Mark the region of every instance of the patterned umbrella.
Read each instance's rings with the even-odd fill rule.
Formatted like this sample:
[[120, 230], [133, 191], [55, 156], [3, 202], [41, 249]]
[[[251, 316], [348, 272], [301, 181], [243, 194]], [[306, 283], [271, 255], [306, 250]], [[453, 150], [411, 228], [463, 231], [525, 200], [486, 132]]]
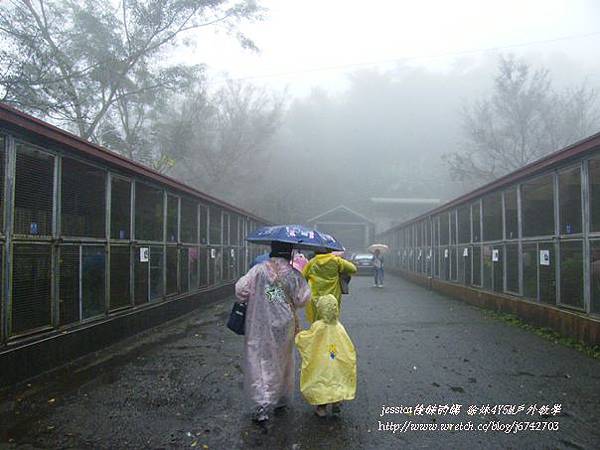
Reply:
[[337, 251], [343, 251], [344, 247], [332, 236], [302, 225], [279, 225], [258, 228], [245, 239], [250, 242], [264, 244], [274, 242], [282, 242], [292, 244], [297, 248], [319, 248]]
[[385, 244], [373, 244], [368, 247], [368, 251], [374, 254], [375, 250], [379, 250], [382, 254], [387, 252], [389, 251], [389, 247]]

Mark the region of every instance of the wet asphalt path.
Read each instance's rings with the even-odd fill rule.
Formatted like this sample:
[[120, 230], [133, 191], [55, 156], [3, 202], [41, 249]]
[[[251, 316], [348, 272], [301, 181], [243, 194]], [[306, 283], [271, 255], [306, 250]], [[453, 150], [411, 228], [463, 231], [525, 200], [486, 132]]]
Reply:
[[[358, 387], [356, 400], [345, 404], [340, 418], [317, 419], [298, 392], [290, 409], [272, 420], [265, 431], [251, 423], [241, 387], [242, 339], [224, 328], [231, 300], [206, 306], [190, 315], [102, 351], [68, 369], [10, 394], [0, 401], [0, 448], [72, 448], [325, 449], [463, 448], [600, 448], [600, 362], [487, 316], [482, 310], [437, 294], [389, 275], [384, 289], [373, 288], [369, 277], [358, 277], [351, 282], [351, 294], [343, 298], [342, 319], [358, 351]], [[559, 431], [533, 430], [510, 433], [495, 431], [440, 431], [442, 424], [462, 422], [466, 427], [495, 422], [509, 424], [515, 421], [558, 422]], [[507, 415], [488, 413], [467, 414], [468, 405], [562, 405], [559, 416]], [[382, 406], [416, 406], [462, 404], [459, 415], [391, 414], [381, 417]], [[380, 430], [379, 421], [409, 428], [404, 433]], [[438, 429], [413, 431], [406, 423], [417, 424]]]

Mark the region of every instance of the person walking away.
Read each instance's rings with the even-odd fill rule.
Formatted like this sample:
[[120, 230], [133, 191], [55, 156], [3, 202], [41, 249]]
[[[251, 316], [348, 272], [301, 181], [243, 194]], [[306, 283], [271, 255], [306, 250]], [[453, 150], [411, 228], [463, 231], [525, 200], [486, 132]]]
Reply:
[[340, 275], [351, 275], [356, 273], [357, 269], [355, 265], [344, 259], [330, 253], [330, 251], [319, 249], [311, 260], [305, 266], [302, 273], [310, 285], [312, 296], [310, 304], [306, 307], [306, 317], [308, 322], [312, 323], [319, 318], [314, 303], [316, 299], [327, 294], [331, 294], [337, 299], [338, 305], [338, 310], [341, 310], [341, 298]]
[[374, 251], [374, 258], [373, 262], [374, 266], [374, 287], [378, 287], [383, 288], [384, 270], [384, 261], [380, 251], [378, 249]]
[[285, 407], [291, 398], [295, 383], [295, 372], [293, 352], [294, 338], [299, 326], [296, 309], [304, 306], [310, 300], [310, 288], [301, 274], [290, 265], [292, 245], [273, 241], [269, 259], [252, 267], [236, 284], [235, 293], [240, 302], [247, 303], [245, 326], [244, 355], [244, 389], [253, 406], [253, 419], [260, 423], [267, 421], [272, 410]]
[[300, 389], [304, 397], [308, 403], [315, 406], [315, 414], [323, 418], [327, 413], [327, 406], [331, 405], [332, 414], [336, 415], [340, 413], [341, 401], [354, 400], [356, 389], [356, 353], [355, 348], [343, 325], [339, 321], [339, 312], [337, 299], [331, 294], [317, 298], [316, 306], [320, 319], [314, 322], [310, 328], [297, 334], [295, 341], [302, 359]]

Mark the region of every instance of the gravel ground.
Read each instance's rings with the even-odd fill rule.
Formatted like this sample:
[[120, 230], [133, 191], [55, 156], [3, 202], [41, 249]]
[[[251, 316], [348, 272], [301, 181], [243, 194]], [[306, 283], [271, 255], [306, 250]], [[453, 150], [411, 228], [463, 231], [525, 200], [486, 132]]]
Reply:
[[[252, 424], [242, 390], [242, 340], [224, 327], [232, 299], [208, 304], [189, 315], [122, 342], [5, 394], [0, 403], [0, 448], [102, 448], [295, 449], [488, 448], [600, 448], [600, 361], [489, 317], [482, 310], [426, 290], [390, 275], [383, 290], [371, 287], [371, 278], [359, 277], [351, 282], [351, 294], [343, 298], [342, 319], [358, 351], [358, 387], [356, 400], [344, 404], [341, 417], [317, 418], [298, 392], [291, 406], [262, 429]], [[490, 408], [496, 405], [562, 405], [559, 415], [502, 414]], [[459, 414], [417, 414], [417, 405], [462, 405]], [[558, 423], [559, 430], [518, 430], [514, 422], [543, 423], [532, 428]], [[452, 422], [475, 430], [440, 430]], [[513, 432], [492, 431], [498, 423], [513, 426]], [[382, 418], [382, 405], [413, 408], [390, 410]], [[469, 405], [478, 405], [475, 414], [468, 414]], [[398, 426], [396, 433], [380, 428]], [[486, 433], [477, 426], [491, 426]]]

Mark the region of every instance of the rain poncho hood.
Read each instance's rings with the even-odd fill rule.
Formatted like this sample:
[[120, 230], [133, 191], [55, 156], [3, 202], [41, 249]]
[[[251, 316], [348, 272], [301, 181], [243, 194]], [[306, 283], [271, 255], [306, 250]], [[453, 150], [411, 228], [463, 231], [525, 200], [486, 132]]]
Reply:
[[338, 307], [341, 307], [341, 290], [339, 280], [339, 274], [345, 274], [350, 275], [356, 273], [357, 269], [352, 263], [338, 256], [329, 253], [327, 254], [319, 254], [312, 258], [304, 268], [302, 272], [304, 276], [308, 281], [310, 285], [312, 294], [312, 302], [306, 310], [306, 318], [311, 323], [319, 319], [318, 314], [314, 304], [316, 299], [327, 294], [331, 294], [338, 300]]
[[299, 253], [298, 253], [294, 256], [293, 260], [292, 265], [297, 271], [301, 272], [308, 262], [308, 260], [303, 254]]
[[339, 312], [337, 300], [332, 294], [320, 297], [315, 303], [320, 319], [313, 323], [310, 329], [297, 334], [295, 341], [301, 356], [302, 362], [300, 389], [306, 400], [313, 405], [320, 405], [354, 399], [356, 388], [356, 354], [354, 346], [344, 327], [338, 320]]
[[238, 280], [235, 287], [236, 295], [242, 302], [247, 302], [245, 329], [244, 366], [244, 388], [254, 407], [272, 408], [287, 403], [293, 394], [295, 374], [293, 352], [295, 319], [290, 303], [296, 308], [304, 306], [310, 297], [310, 291], [307, 283], [298, 271], [294, 270], [287, 260], [280, 258], [272, 258], [251, 268], [248, 273]]

